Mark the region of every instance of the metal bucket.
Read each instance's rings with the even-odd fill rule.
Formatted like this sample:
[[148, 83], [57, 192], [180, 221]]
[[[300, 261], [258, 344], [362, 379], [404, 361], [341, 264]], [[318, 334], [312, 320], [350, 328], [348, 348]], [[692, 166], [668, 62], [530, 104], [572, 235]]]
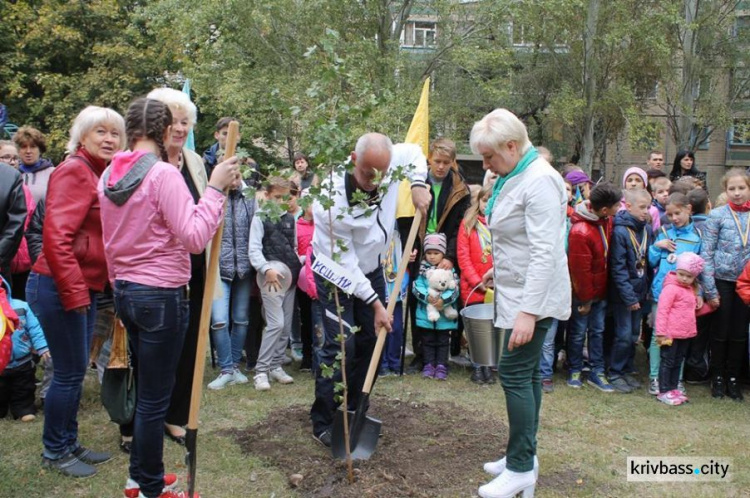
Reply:
[[494, 317], [494, 303], [471, 305], [462, 309], [461, 314], [468, 343], [471, 361], [477, 365], [495, 367], [499, 364], [501, 353], [504, 331], [493, 326]]

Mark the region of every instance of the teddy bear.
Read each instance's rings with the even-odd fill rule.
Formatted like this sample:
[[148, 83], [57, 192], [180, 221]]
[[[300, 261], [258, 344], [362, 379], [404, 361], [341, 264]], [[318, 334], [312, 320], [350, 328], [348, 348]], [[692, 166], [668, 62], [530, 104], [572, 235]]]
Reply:
[[[428, 283], [428, 296], [434, 299], [439, 299], [444, 291], [456, 289], [457, 285], [452, 271], [436, 268], [431, 268], [425, 273]], [[437, 322], [440, 316], [440, 311], [432, 304], [428, 302], [426, 306], [428, 320], [432, 322]], [[447, 319], [454, 320], [458, 318], [458, 313], [452, 305], [443, 306], [442, 312]]]

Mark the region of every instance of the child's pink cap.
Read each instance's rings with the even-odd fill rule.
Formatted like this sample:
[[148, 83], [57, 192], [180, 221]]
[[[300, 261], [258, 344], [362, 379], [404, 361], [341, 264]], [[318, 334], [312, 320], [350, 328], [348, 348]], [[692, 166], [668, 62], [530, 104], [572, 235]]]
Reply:
[[683, 270], [688, 272], [697, 278], [702, 272], [704, 268], [704, 260], [696, 254], [691, 252], [686, 252], [678, 256], [677, 261], [677, 270]]
[[625, 171], [622, 182], [622, 187], [625, 188], [627, 178], [633, 174], [637, 174], [642, 180], [644, 185], [644, 188], [648, 186], [648, 181], [646, 172], [642, 169], [634, 166]]

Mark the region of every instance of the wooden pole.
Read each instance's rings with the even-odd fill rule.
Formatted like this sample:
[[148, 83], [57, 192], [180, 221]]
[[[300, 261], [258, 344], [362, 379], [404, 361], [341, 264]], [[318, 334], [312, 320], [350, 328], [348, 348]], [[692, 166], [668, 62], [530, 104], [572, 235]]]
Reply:
[[[186, 461], [188, 469], [188, 496], [192, 497], [195, 491], [198, 418], [202, 393], [202, 386], [205, 367], [205, 358], [210, 327], [211, 311], [216, 282], [218, 278], [218, 266], [224, 223], [222, 219], [210, 245], [209, 260], [204, 288], [195, 366], [191, 395], [189, 418], [186, 433]], [[239, 124], [236, 120], [229, 123], [226, 146], [225, 159], [234, 156], [239, 136]]]

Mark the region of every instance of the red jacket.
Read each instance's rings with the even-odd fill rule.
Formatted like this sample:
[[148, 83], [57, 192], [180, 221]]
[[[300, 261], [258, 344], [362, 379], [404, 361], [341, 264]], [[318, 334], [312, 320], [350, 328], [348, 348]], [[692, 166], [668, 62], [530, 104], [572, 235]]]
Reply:
[[[32, 263], [27, 241], [25, 237], [23, 237], [17, 253], [11, 263], [11, 273], [15, 274], [27, 272], [31, 269]], [[27, 214], [26, 220], [24, 224], [24, 233], [28, 228], [29, 224], [33, 216], [36, 205], [31, 192], [26, 185], [23, 185]]]
[[43, 230], [42, 252], [32, 269], [36, 273], [54, 278], [61, 301], [66, 311], [91, 304], [89, 290], [103, 291], [108, 279], [102, 236], [102, 229], [97, 191], [97, 184], [106, 164], [101, 160], [90, 155], [80, 148], [76, 153], [57, 167], [51, 176], [45, 200], [46, 208]]
[[691, 287], [686, 287], [679, 284], [675, 272], [671, 272], [666, 275], [663, 289], [659, 297], [654, 332], [658, 335], [676, 339], [688, 339], [697, 336], [696, 307], [697, 302], [696, 291]]
[[750, 305], [750, 262], [748, 262], [744, 268], [736, 283], [736, 291], [745, 304]]
[[[458, 266], [460, 270], [460, 294], [461, 300], [465, 306], [484, 302], [485, 292], [478, 289], [469, 297], [470, 291], [480, 283], [484, 274], [493, 267], [492, 253], [484, 254], [477, 229], [472, 229], [470, 234], [467, 235], [463, 219], [459, 225], [457, 241], [457, 252]], [[479, 215], [478, 220], [484, 223], [485, 218]]]
[[311, 245], [314, 232], [314, 222], [311, 220], [307, 220], [303, 217], [299, 217], [296, 224], [297, 230], [297, 241], [298, 245], [297, 250], [299, 256], [305, 256], [307, 253], [307, 248]]
[[588, 201], [580, 204], [571, 218], [572, 225], [569, 234], [568, 261], [571, 279], [573, 296], [576, 300], [584, 303], [607, 299], [607, 253], [600, 228], [604, 230], [607, 241], [607, 249], [611, 239], [613, 223], [611, 218], [599, 219], [590, 209], [590, 205]]

